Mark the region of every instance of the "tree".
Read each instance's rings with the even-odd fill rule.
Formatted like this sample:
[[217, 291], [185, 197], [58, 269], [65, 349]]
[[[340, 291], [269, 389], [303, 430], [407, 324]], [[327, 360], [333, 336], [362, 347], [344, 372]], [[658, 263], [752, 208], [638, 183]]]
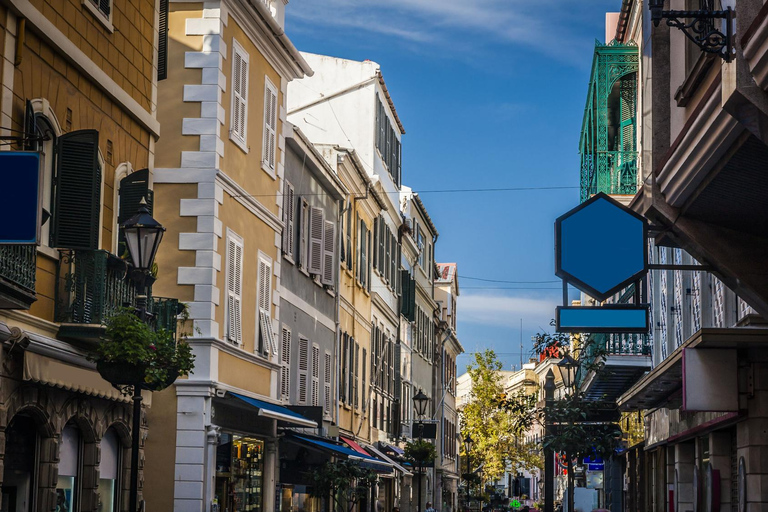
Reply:
[[531, 413], [534, 409], [535, 398], [531, 395], [520, 394], [519, 396], [507, 397], [500, 372], [503, 367], [492, 349], [475, 354], [475, 361], [468, 366], [468, 372], [472, 380], [472, 389], [467, 403], [461, 411], [462, 423], [461, 438], [470, 435], [473, 441], [472, 453], [466, 454], [466, 447], [462, 446], [462, 457], [469, 457], [473, 468], [482, 466], [481, 490], [486, 482], [497, 480], [510, 467], [517, 469], [532, 469], [541, 466], [541, 459], [532, 446], [523, 441], [523, 435], [530, 425]]
[[334, 503], [336, 509], [342, 512], [351, 512], [361, 500], [366, 499], [372, 486], [377, 482], [378, 476], [374, 471], [363, 467], [355, 460], [342, 460], [334, 462], [329, 461], [320, 468], [312, 472], [310, 476], [312, 484], [311, 496], [323, 498], [330, 496]]

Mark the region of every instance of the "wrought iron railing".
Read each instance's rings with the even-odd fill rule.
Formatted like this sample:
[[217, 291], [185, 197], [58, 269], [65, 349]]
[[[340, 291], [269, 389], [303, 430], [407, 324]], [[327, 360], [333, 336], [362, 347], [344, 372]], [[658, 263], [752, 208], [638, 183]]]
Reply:
[[[55, 316], [57, 322], [77, 324], [104, 325], [108, 319], [122, 308], [135, 306], [138, 291], [135, 283], [129, 276], [130, 265], [120, 258], [104, 250], [88, 251], [62, 251], [58, 271]], [[148, 301], [148, 311], [155, 316], [154, 323], [156, 327], [176, 331], [176, 317], [178, 313], [178, 299], [153, 298]]]
[[637, 173], [637, 163], [638, 153], [634, 151], [600, 151], [596, 153], [582, 154], [582, 169], [581, 198], [582, 202], [598, 192], [602, 192], [612, 195], [634, 195], [638, 190]]
[[34, 292], [35, 288], [36, 268], [36, 246], [32, 245], [6, 245], [0, 247], [0, 277], [30, 291]]

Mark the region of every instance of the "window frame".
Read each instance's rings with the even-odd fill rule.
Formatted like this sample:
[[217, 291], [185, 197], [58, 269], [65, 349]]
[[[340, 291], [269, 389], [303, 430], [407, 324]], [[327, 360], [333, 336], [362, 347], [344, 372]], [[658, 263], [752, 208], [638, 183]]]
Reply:
[[[276, 173], [278, 158], [278, 128], [280, 103], [279, 102], [279, 91], [272, 81], [265, 75], [264, 105], [263, 108], [263, 125], [262, 150], [262, 160], [261, 165], [262, 169], [274, 179], [276, 177]], [[273, 161], [269, 161], [266, 156], [266, 149], [268, 121], [267, 117], [269, 113], [267, 106], [267, 102], [269, 93], [273, 93], [275, 102], [272, 119], [274, 123], [274, 129], [271, 142], [274, 154], [272, 155]]]
[[109, 14], [104, 13], [98, 5], [92, 0], [82, 0], [81, 5], [85, 7], [110, 33], [114, 33], [115, 30], [113, 24], [114, 0], [106, 0], [109, 4]]
[[[231, 87], [229, 137], [239, 148], [247, 154], [249, 151], [247, 140], [248, 117], [249, 75], [250, 71], [249, 60], [249, 55], [241, 44], [234, 38], [232, 40], [232, 64], [230, 77]], [[235, 86], [236, 54], [240, 55], [241, 63], [245, 62], [246, 66], [245, 81], [245, 85], [241, 87], [241, 91], [244, 91], [245, 96], [237, 92]], [[242, 136], [235, 131], [235, 106], [236, 96], [240, 96], [245, 106], [245, 112], [243, 116], [243, 131]]]
[[[226, 296], [224, 326], [224, 341], [232, 343], [242, 348], [243, 347], [242, 330], [242, 291], [244, 248], [244, 240], [236, 233], [228, 228], [226, 238], [225, 271], [225, 292]], [[240, 282], [239, 307], [240, 309], [240, 328], [239, 339], [233, 340], [230, 339], [229, 325], [229, 319], [231, 314], [229, 298], [230, 288], [230, 283], [233, 278], [230, 269], [229, 261], [230, 259], [230, 239], [237, 246], [239, 245], [241, 253], [240, 272], [239, 278]]]

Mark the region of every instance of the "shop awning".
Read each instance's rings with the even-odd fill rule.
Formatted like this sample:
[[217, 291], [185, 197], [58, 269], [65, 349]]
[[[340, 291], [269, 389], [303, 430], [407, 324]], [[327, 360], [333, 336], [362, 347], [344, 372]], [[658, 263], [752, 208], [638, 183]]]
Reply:
[[371, 456], [371, 454], [361, 447], [358, 443], [353, 440], [343, 436], [339, 438], [351, 448], [361, 454], [367, 456]]
[[404, 467], [395, 461], [373, 446], [365, 445], [365, 448], [371, 452], [371, 453], [385, 461], [390, 463], [397, 470], [403, 474], [403, 476], [412, 476], [412, 473]]
[[390, 472], [393, 466], [389, 463], [359, 452], [346, 446], [335, 444], [331, 442], [294, 434], [284, 437], [285, 440], [299, 443], [311, 448], [322, 451], [331, 455], [359, 461], [363, 465], [379, 471]]
[[386, 450], [391, 451], [399, 455], [400, 456], [404, 455], [404, 450], [396, 446], [389, 444], [383, 444]]
[[316, 422], [308, 419], [301, 415], [282, 406], [249, 397], [232, 392], [227, 392], [227, 395], [237, 399], [251, 407], [255, 408], [257, 415], [293, 424], [299, 426], [313, 428], [317, 428]]

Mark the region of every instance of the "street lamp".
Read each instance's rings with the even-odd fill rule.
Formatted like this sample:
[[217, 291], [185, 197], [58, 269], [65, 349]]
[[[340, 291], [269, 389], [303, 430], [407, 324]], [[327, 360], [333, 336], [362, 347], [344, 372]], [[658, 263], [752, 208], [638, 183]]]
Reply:
[[[121, 224], [126, 240], [130, 257], [134, 268], [133, 277], [138, 286], [137, 305], [139, 315], [143, 322], [147, 320], [147, 278], [150, 274], [159, 245], [166, 229], [150, 215], [145, 200], [142, 199], [137, 214]], [[129, 508], [129, 512], [138, 512], [138, 469], [141, 404], [142, 398], [140, 384], [133, 384], [133, 404], [131, 462]]]
[[[423, 429], [424, 425], [422, 420], [425, 415], [429, 400], [429, 397], [420, 389], [413, 399], [415, 411], [419, 418], [418, 427], [419, 439], [420, 445], [423, 438]], [[422, 467], [423, 461], [419, 460], [418, 463], [418, 499], [417, 512], [421, 512], [422, 488]]]
[[471, 475], [470, 452], [473, 447], [474, 442], [469, 433], [464, 440], [464, 444], [466, 456], [466, 490], [467, 494], [466, 499], [467, 508], [468, 508], [470, 499], [470, 483]]
[[[549, 447], [544, 449], [544, 512], [554, 512], [554, 451]], [[545, 396], [545, 409], [550, 411], [554, 402], [555, 380], [554, 373], [550, 367], [545, 378], [544, 392]], [[545, 438], [549, 439], [552, 435], [554, 431], [551, 418], [548, 413], [545, 419]]]
[[567, 392], [572, 392], [575, 386], [576, 373], [580, 364], [569, 354], [565, 354], [557, 364], [560, 371], [563, 384]]

